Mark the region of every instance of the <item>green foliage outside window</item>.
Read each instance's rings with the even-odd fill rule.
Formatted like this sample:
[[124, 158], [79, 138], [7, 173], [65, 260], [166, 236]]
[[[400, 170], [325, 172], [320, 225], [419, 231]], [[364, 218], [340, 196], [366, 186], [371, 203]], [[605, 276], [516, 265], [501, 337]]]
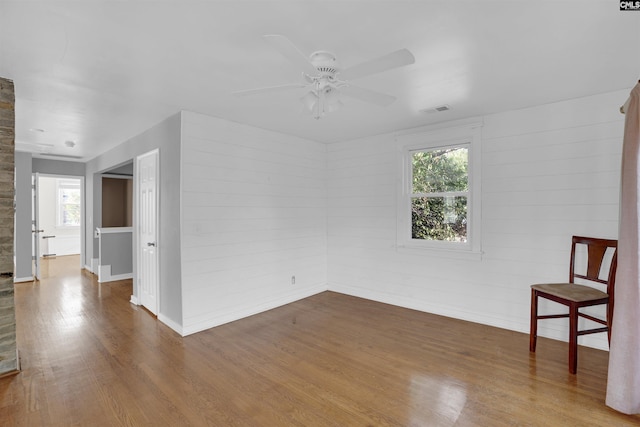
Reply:
[[412, 238], [416, 239], [461, 242], [467, 242], [467, 217], [468, 181], [468, 150], [465, 146], [452, 148], [415, 152], [412, 156], [412, 195], [411, 199], [412, 219]]

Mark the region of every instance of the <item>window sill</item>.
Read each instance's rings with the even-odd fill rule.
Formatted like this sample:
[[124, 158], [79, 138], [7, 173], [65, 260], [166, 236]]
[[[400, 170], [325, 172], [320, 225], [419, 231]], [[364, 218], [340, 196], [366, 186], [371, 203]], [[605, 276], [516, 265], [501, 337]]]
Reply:
[[405, 254], [436, 257], [462, 260], [477, 261], [481, 261], [482, 257], [482, 251], [475, 251], [464, 249], [440, 248], [419, 246], [415, 245], [397, 245], [396, 249], [398, 253]]

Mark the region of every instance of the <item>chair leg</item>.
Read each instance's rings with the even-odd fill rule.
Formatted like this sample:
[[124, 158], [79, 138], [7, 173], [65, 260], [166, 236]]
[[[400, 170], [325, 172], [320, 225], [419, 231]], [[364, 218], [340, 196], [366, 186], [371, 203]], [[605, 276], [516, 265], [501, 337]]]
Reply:
[[570, 328], [569, 347], [569, 372], [572, 374], [576, 374], [577, 370], [577, 348], [578, 326], [578, 307], [572, 304], [570, 307], [570, 315], [569, 317], [570, 321], [569, 330]]
[[537, 322], [538, 300], [538, 296], [536, 291], [532, 288], [531, 301], [531, 307], [530, 330], [530, 352], [535, 352], [536, 348], [537, 338]]

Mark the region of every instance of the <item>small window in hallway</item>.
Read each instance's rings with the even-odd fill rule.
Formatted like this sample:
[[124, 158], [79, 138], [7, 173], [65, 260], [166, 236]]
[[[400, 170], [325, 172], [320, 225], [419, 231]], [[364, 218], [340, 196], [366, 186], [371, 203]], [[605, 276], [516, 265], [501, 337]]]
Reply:
[[80, 181], [78, 180], [66, 179], [56, 179], [57, 197], [56, 196], [57, 209], [57, 218], [56, 225], [59, 227], [79, 227], [81, 218], [81, 206]]

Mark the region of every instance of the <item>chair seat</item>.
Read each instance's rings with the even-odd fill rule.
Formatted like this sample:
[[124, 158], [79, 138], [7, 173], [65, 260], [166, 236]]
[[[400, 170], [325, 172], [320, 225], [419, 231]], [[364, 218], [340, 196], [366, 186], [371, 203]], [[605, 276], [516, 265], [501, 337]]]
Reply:
[[603, 299], [608, 297], [608, 294], [592, 287], [569, 283], [548, 283], [546, 284], [539, 284], [531, 285], [531, 288], [554, 296], [566, 299], [573, 302], [583, 302]]

